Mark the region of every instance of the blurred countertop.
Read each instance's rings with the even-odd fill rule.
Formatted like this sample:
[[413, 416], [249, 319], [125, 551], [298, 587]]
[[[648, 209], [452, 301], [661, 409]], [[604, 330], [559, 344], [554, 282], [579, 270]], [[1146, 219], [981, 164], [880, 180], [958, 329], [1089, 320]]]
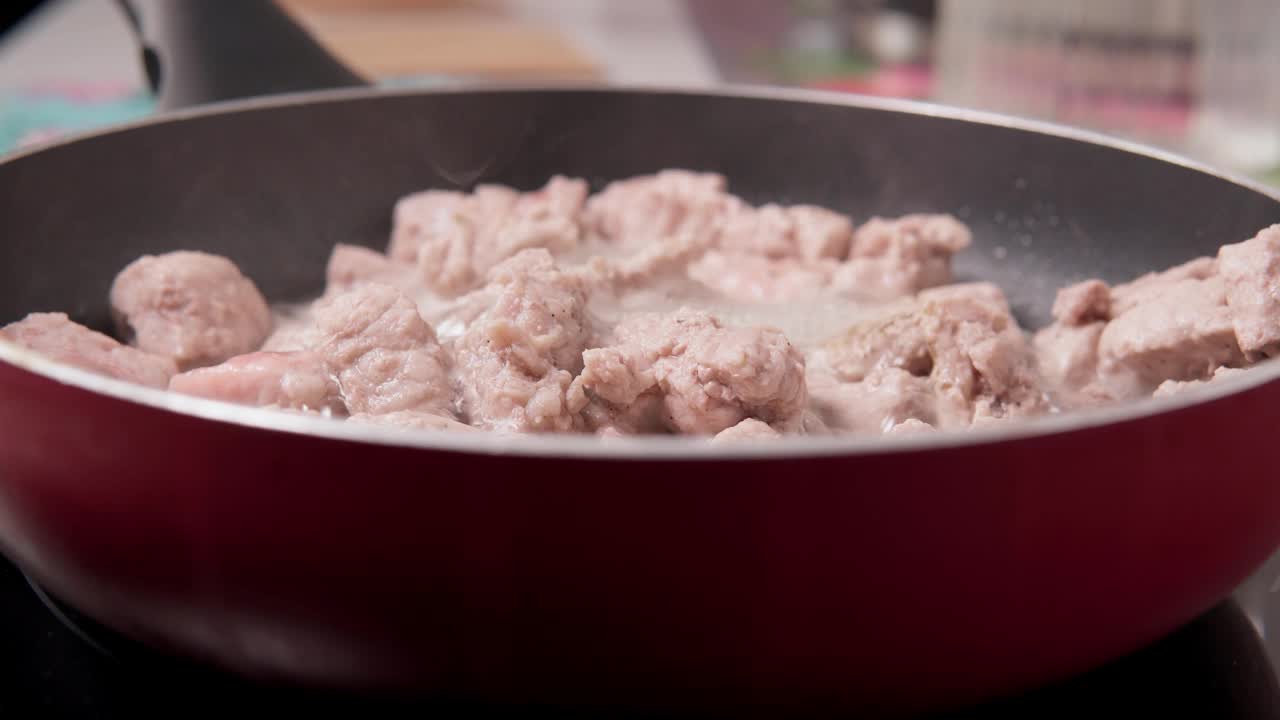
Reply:
[[[618, 2], [605, 0], [287, 0], [283, 4], [325, 45], [358, 70], [378, 79], [441, 75], [502, 79], [591, 79], [622, 83], [700, 86], [716, 82], [716, 70], [681, 1]], [[144, 83], [132, 38], [118, 9], [109, 0], [53, 0], [0, 41], [0, 90], [73, 84], [142, 89]]]

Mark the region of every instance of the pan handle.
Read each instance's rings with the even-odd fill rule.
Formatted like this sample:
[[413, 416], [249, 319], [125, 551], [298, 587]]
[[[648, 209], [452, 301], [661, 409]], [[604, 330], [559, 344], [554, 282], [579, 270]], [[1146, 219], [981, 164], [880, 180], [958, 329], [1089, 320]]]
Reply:
[[213, 102], [276, 93], [367, 85], [366, 81], [333, 57], [272, 0], [116, 0], [139, 42], [147, 78], [161, 111]]

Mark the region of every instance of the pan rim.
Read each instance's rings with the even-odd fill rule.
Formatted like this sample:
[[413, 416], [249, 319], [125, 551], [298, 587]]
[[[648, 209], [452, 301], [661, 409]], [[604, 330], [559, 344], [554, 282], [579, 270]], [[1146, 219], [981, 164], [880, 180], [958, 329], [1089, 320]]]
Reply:
[[[591, 435], [518, 436], [493, 433], [415, 432], [232, 404], [141, 386], [61, 364], [11, 342], [0, 340], [0, 361], [64, 385], [156, 409], [252, 428], [350, 442], [473, 454], [613, 460], [785, 460], [889, 454], [976, 447], [1065, 434], [1137, 421], [1207, 404], [1255, 389], [1280, 379], [1280, 362], [1266, 361], [1247, 372], [1169, 397], [1144, 399], [1091, 409], [1043, 416], [980, 428], [893, 436], [798, 436], [777, 442], [712, 444], [704, 438], [673, 436], [644, 436], [603, 439]], [[739, 85], [709, 87], [582, 84], [490, 84], [424, 88], [349, 88], [285, 94], [213, 103], [71, 136], [0, 157], [0, 170], [31, 156], [96, 138], [191, 119], [312, 104], [348, 102], [377, 97], [519, 93], [674, 94], [720, 98], [760, 99], [850, 107], [957, 120], [1058, 137], [1135, 154], [1203, 173], [1258, 193], [1280, 203], [1280, 192], [1259, 182], [1165, 150], [1087, 130], [985, 111], [911, 100], [891, 99], [817, 90]]]

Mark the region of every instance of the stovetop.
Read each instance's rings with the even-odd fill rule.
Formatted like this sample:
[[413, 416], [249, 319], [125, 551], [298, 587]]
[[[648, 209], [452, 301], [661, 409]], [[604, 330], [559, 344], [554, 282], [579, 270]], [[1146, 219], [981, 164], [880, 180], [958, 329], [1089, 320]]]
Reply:
[[[439, 707], [375, 697], [361, 697], [258, 685], [181, 660], [159, 656], [114, 636], [68, 610], [51, 609], [17, 569], [0, 558], [0, 718], [131, 718], [163, 713], [167, 717], [226, 717], [247, 711], [284, 711], [295, 717], [323, 710], [347, 717], [421, 717], [432, 714], [489, 716], [493, 709]], [[1260, 631], [1269, 616], [1280, 622], [1280, 597], [1271, 581], [1280, 576], [1280, 554], [1230, 599], [1153, 645], [1086, 675], [1021, 696], [946, 715], [951, 719], [1089, 717], [1100, 714], [1141, 713], [1141, 717], [1179, 716], [1228, 720], [1236, 718], [1280, 718], [1279, 652], [1269, 653]], [[624, 706], [611, 716], [630, 716]], [[508, 708], [510, 714], [521, 715], [521, 708]]]

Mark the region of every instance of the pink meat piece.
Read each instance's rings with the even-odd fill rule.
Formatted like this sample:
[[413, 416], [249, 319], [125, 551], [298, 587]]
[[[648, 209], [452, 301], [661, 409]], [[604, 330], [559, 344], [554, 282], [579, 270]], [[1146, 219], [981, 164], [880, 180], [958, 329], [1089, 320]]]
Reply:
[[21, 320], [0, 328], [0, 337], [45, 356], [52, 360], [106, 376], [155, 388], [165, 388], [178, 369], [172, 359], [148, 353], [122, 344], [110, 337], [73, 322], [64, 313], [32, 313]]
[[1218, 255], [1218, 268], [1226, 287], [1226, 300], [1237, 340], [1247, 359], [1255, 361], [1275, 355], [1280, 349], [1280, 225], [1274, 225], [1261, 231], [1252, 239], [1239, 243], [1221, 246]]
[[267, 302], [253, 282], [244, 276], [231, 261], [223, 257], [195, 251], [178, 251], [157, 256], [145, 255], [127, 266], [116, 276], [110, 292], [111, 303], [121, 335], [131, 338], [132, 344], [149, 353], [171, 357], [182, 370], [219, 363], [231, 357], [259, 349], [272, 330], [272, 317]]
[[407, 292], [411, 289], [415, 281], [413, 274], [404, 264], [396, 262], [384, 254], [365, 247], [338, 243], [333, 249], [326, 270], [326, 295], [330, 296], [349, 291], [358, 285], [370, 282], [377, 282], [393, 286]]
[[[318, 331], [314, 325], [312, 305], [292, 309], [288, 313], [279, 314], [275, 320], [273, 332], [262, 345], [261, 350], [265, 352], [290, 352], [311, 349], [318, 343]], [[340, 293], [334, 293], [331, 297]]]
[[235, 357], [219, 365], [196, 369], [174, 376], [169, 383], [169, 390], [179, 393], [246, 405], [317, 412], [328, 415], [343, 415], [347, 411], [338, 386], [320, 353], [306, 351], [294, 352], [257, 352]]
[[413, 301], [391, 286], [371, 282], [344, 294], [318, 301], [314, 307], [315, 348], [336, 378], [346, 406], [352, 413], [379, 414], [405, 410], [452, 415], [454, 394], [449, 376], [450, 358], [438, 342], [432, 327], [421, 318]]
[[872, 218], [854, 232], [849, 260], [838, 269], [833, 279], [833, 287], [839, 293], [850, 297], [870, 299], [890, 299], [916, 293], [923, 289], [947, 283], [951, 278], [951, 259], [954, 254], [968, 247], [972, 241], [971, 231], [962, 223], [950, 215], [911, 214], [895, 219]]
[[617, 325], [611, 344], [583, 352], [584, 370], [576, 380], [575, 405], [580, 407], [593, 400], [624, 410], [655, 395], [662, 397], [662, 423], [668, 430], [691, 434], [715, 434], [750, 417], [763, 421], [782, 431], [799, 429], [807, 402], [804, 356], [777, 330], [758, 327], [726, 327], [710, 314], [683, 308], [672, 315], [640, 314]]
[[1227, 289], [1221, 276], [1211, 276], [1204, 279], [1187, 278], [1160, 284], [1160, 288], [1144, 290], [1141, 301], [1117, 316], [1102, 331], [1098, 346], [1100, 373], [1120, 397], [1135, 397], [1149, 393], [1164, 380], [1193, 380], [1208, 378], [1217, 367], [1242, 364], [1244, 357], [1237, 341], [1227, 300]]
[[1217, 260], [1209, 257], [1200, 257], [1163, 271], [1147, 273], [1129, 282], [1114, 286], [1111, 291], [1111, 316], [1116, 317], [1149, 300], [1163, 295], [1170, 286], [1185, 280], [1203, 280], [1217, 274]]
[[688, 277], [729, 298], [743, 302], [774, 303], [815, 298], [823, 292], [838, 264], [832, 260], [804, 261], [791, 258], [773, 259], [759, 255], [732, 254], [712, 250], [687, 266]]
[[1059, 289], [1052, 308], [1053, 317], [1060, 323], [1073, 326], [1087, 325], [1099, 321], [1107, 321], [1111, 319], [1111, 289], [1100, 280], [1090, 279]]
[[712, 438], [711, 442], [717, 444], [748, 442], [752, 441], [777, 439], [782, 435], [771, 426], [759, 420], [752, 418], [747, 418], [737, 424], [719, 432]]
[[883, 368], [857, 382], [842, 382], [829, 372], [819, 369], [808, 372], [808, 380], [811, 406], [827, 428], [835, 432], [865, 434], [878, 434], [890, 431], [894, 427], [909, 420], [916, 420], [928, 423], [938, 422], [938, 405], [935, 391], [928, 377], [921, 377], [897, 368]]
[[538, 191], [523, 193], [499, 185], [480, 185], [470, 194], [441, 191], [428, 191], [408, 196], [397, 203], [389, 254], [394, 260], [415, 263], [420, 282], [438, 294], [452, 297], [480, 285], [488, 270], [525, 249], [544, 248], [557, 253], [574, 249], [580, 240], [579, 215], [586, 200], [587, 188], [585, 181], [556, 176]]
[[467, 208], [467, 194], [458, 191], [428, 190], [404, 196], [397, 201], [393, 210], [393, 228], [387, 254], [392, 260], [407, 264], [417, 263], [420, 247], [427, 238], [435, 233], [434, 226], [438, 219], [443, 223], [450, 216], [464, 214]]
[[363, 424], [379, 425], [407, 431], [430, 431], [434, 432], [445, 431], [479, 432], [479, 429], [460, 422], [448, 416], [418, 411], [394, 411], [389, 413], [375, 414], [362, 413], [350, 416], [347, 421]]
[[657, 388], [640, 392], [630, 404], [616, 405], [587, 393], [580, 382], [575, 380], [568, 390], [567, 398], [571, 408], [581, 408], [580, 414], [584, 428], [601, 436], [625, 436], [641, 434], [671, 434], [662, 396]]
[[1070, 407], [1093, 404], [1098, 397], [1091, 387], [1097, 380], [1098, 358], [1098, 345], [1106, 323], [1100, 321], [1082, 325], [1052, 324], [1036, 333], [1033, 342], [1039, 371], [1049, 392], [1054, 396], [1060, 406]]
[[963, 302], [971, 301], [990, 305], [993, 312], [1011, 316], [1012, 312], [1007, 297], [999, 287], [989, 282], [968, 282], [951, 284], [925, 289], [917, 294], [916, 299], [918, 303], [935, 302], [944, 303], [956, 301]]
[[825, 258], [842, 260], [849, 252], [853, 229], [848, 217], [826, 209], [810, 205], [782, 206], [770, 203], [756, 209], [734, 198], [727, 202], [717, 247], [729, 253], [760, 256], [771, 259], [794, 258], [811, 261]]
[[587, 199], [583, 216], [584, 225], [594, 234], [626, 250], [640, 249], [658, 239], [675, 236], [700, 236], [706, 246], [710, 247], [718, 230], [719, 220], [731, 200], [725, 190], [725, 179], [717, 174], [671, 169], [656, 174], [612, 182], [604, 190]]
[[1195, 388], [1204, 386], [1211, 382], [1244, 373], [1247, 369], [1221, 367], [1216, 370], [1208, 380], [1191, 380], [1187, 381], [1167, 380], [1160, 384], [1153, 393], [1153, 397], [1164, 397], [1176, 395]]
[[648, 284], [653, 285], [654, 281], [664, 276], [677, 273], [708, 251], [708, 235], [698, 231], [655, 239], [635, 252], [616, 258], [602, 260], [599, 265], [608, 284], [621, 289]]
[[582, 368], [582, 354], [592, 338], [593, 326], [586, 309], [588, 292], [580, 277], [558, 270], [549, 252], [540, 249], [523, 251], [491, 270], [489, 291], [495, 298], [491, 307], [478, 317], [457, 341], [456, 349], [464, 412], [474, 426], [514, 432], [572, 431], [578, 423], [576, 410], [570, 410], [566, 395], [574, 375]]
[[926, 433], [937, 431], [932, 425], [914, 418], [909, 418], [890, 427], [885, 434], [900, 435]]
[[846, 382], [863, 382], [893, 368], [914, 376], [929, 379], [938, 402], [939, 421], [944, 427], [971, 422], [976, 407], [994, 414], [1016, 416], [1035, 414], [1047, 410], [1028, 341], [1004, 304], [992, 301], [985, 288], [973, 288], [969, 292], [935, 295], [912, 306], [855, 324], [826, 345], [825, 356], [837, 378]]

